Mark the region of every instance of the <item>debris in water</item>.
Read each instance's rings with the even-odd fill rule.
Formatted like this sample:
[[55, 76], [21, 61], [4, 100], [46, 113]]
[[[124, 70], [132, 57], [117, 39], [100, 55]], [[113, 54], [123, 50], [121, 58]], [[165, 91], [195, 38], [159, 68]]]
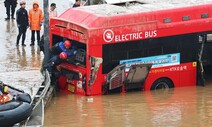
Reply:
[[93, 102], [93, 98], [87, 98], [87, 102]]

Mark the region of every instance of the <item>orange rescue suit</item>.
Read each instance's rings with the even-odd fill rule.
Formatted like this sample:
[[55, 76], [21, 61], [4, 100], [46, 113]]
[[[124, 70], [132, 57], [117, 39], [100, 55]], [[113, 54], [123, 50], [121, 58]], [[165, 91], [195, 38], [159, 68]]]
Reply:
[[29, 10], [29, 13], [28, 18], [30, 26], [30, 30], [41, 30], [41, 24], [43, 21], [43, 14], [41, 13], [43, 13], [41, 9], [40, 9], [38, 3], [36, 2], [34, 2], [33, 5], [36, 4], [38, 5], [38, 7], [37, 8], [33, 8]]

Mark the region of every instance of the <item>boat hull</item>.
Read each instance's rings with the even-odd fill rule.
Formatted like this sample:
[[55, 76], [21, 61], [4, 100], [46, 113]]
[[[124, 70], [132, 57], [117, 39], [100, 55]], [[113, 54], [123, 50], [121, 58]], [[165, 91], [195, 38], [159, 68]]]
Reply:
[[25, 120], [31, 115], [32, 111], [32, 107], [29, 103], [25, 102], [17, 101], [11, 101], [4, 104], [1, 104], [0, 107], [0, 126], [11, 126], [24, 120]]

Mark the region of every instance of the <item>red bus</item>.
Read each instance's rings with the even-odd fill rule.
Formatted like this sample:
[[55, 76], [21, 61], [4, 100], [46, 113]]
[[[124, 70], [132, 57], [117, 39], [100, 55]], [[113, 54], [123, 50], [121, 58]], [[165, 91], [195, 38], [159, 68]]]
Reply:
[[61, 41], [70, 40], [77, 49], [77, 53], [74, 59], [60, 65], [61, 69], [61, 75], [58, 83], [69, 92], [84, 95], [98, 95], [108, 91], [119, 90], [123, 92], [133, 89], [148, 90], [163, 88], [170, 88], [186, 86], [194, 86], [201, 83], [203, 84], [204, 79], [203, 74], [204, 65], [211, 66], [211, 60], [210, 58], [211, 50], [208, 50], [207, 55], [205, 50], [207, 46], [211, 49], [210, 43], [212, 31], [212, 10], [210, 2], [197, 2], [193, 4], [187, 2], [171, 3], [143, 3], [132, 1], [133, 2], [115, 4], [113, 5], [107, 4], [81, 7], [68, 9], [57, 18], [50, 19], [50, 46], [51, 46]]

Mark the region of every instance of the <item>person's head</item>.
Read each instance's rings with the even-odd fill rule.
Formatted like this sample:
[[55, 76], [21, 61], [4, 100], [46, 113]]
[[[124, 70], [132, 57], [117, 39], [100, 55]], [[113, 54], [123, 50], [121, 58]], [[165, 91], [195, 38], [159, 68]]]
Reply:
[[21, 8], [25, 8], [26, 3], [23, 1], [21, 1], [20, 4]]
[[59, 56], [60, 59], [67, 59], [67, 54], [65, 52], [61, 52]]
[[34, 2], [33, 3], [33, 8], [36, 9], [40, 6], [39, 5], [37, 1], [36, 1]]
[[81, 4], [81, 0], [76, 0], [76, 4], [79, 5]]
[[56, 4], [55, 3], [51, 3], [50, 8], [51, 12], [52, 11], [56, 8]]
[[67, 49], [69, 49], [71, 46], [71, 42], [68, 40], [67, 39], [64, 43], [64, 47]]

